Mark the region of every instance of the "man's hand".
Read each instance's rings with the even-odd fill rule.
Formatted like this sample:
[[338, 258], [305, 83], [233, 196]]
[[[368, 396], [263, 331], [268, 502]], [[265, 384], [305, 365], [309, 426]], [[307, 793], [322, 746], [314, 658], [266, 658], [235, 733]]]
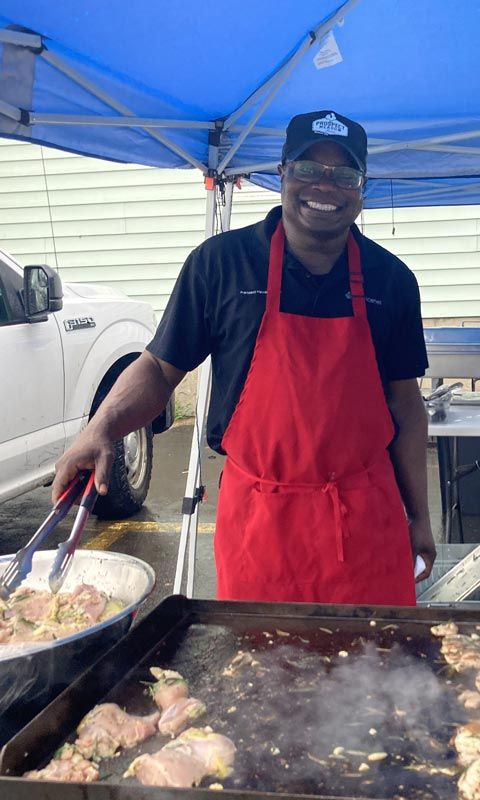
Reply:
[[55, 504], [71, 482], [82, 470], [95, 470], [95, 484], [99, 495], [107, 494], [110, 475], [115, 455], [114, 443], [99, 435], [95, 429], [89, 425], [55, 465], [56, 473], [52, 488], [52, 502]]
[[416, 577], [415, 582], [418, 583], [429, 577], [436, 557], [436, 549], [430, 524], [429, 519], [417, 521], [415, 520], [410, 520], [409, 529], [414, 563], [417, 556], [420, 555], [425, 560], [426, 568]]

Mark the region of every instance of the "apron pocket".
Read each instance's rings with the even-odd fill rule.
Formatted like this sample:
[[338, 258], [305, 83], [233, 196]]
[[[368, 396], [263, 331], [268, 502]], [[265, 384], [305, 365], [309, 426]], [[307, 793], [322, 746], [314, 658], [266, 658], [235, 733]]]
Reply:
[[328, 499], [321, 491], [313, 490], [260, 491], [253, 487], [250, 493], [242, 539], [240, 563], [241, 579], [249, 583], [276, 583], [301, 585], [317, 583], [322, 575], [322, 560], [330, 557], [324, 535], [325, 521], [325, 512], [328, 507]]

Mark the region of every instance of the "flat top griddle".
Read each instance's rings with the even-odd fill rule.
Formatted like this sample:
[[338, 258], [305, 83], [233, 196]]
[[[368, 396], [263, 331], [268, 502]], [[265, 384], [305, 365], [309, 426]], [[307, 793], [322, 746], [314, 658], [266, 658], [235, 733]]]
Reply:
[[189, 681], [190, 695], [201, 698], [207, 706], [207, 714], [197, 722], [233, 738], [237, 748], [234, 773], [222, 781], [224, 798], [304, 797], [427, 800], [449, 800], [457, 797], [456, 755], [449, 742], [456, 727], [469, 719], [457, 699], [458, 688], [470, 688], [471, 675], [452, 675], [440, 653], [440, 641], [430, 634], [431, 624], [454, 619], [462, 633], [475, 633], [479, 611], [435, 608], [394, 608], [241, 603], [189, 600], [180, 596], [168, 598], [4, 747], [0, 765], [0, 796], [8, 788], [8, 799], [119, 800], [219, 797], [207, 787], [219, 779], [207, 778], [199, 789], [168, 790], [139, 786], [135, 779], [122, 779], [123, 772], [140, 752], [155, 752], [169, 740], [161, 735], [100, 764], [100, 783], [71, 785], [27, 781], [19, 777], [25, 770], [42, 767], [65, 740], [74, 740], [76, 724], [97, 702], [114, 701], [131, 713], [149, 713], [154, 709], [146, 684], [153, 681], [148, 668], [155, 665], [177, 670]]

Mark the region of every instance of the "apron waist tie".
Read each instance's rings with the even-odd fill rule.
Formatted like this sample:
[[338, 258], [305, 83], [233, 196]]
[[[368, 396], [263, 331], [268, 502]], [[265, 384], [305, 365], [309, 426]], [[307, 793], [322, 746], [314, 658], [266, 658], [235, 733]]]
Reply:
[[344, 538], [347, 534], [345, 518], [347, 514], [347, 509], [340, 497], [337, 482], [332, 479], [322, 486], [322, 492], [329, 495], [331, 499], [333, 508], [335, 534], [336, 542], [337, 558], [339, 562], [344, 562]]
[[346, 518], [348, 511], [340, 496], [340, 489], [359, 488], [360, 485], [366, 486], [370, 485], [371, 474], [383, 467], [388, 454], [384, 453], [378, 461], [358, 473], [338, 479], [331, 475], [329, 480], [323, 484], [315, 483], [295, 484], [260, 478], [247, 471], [229, 456], [229, 461], [238, 471], [256, 482], [270, 486], [289, 487], [293, 485], [300, 490], [319, 489], [331, 498], [334, 520], [337, 556], [339, 562], [344, 562], [344, 541], [349, 535], [348, 527]]

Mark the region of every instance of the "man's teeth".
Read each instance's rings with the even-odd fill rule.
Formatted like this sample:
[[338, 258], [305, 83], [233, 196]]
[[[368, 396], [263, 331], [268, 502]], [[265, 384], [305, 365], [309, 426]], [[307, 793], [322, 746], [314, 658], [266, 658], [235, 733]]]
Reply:
[[305, 201], [307, 206], [313, 209], [326, 212], [337, 211], [337, 206], [330, 204], [325, 204], [309, 200]]

